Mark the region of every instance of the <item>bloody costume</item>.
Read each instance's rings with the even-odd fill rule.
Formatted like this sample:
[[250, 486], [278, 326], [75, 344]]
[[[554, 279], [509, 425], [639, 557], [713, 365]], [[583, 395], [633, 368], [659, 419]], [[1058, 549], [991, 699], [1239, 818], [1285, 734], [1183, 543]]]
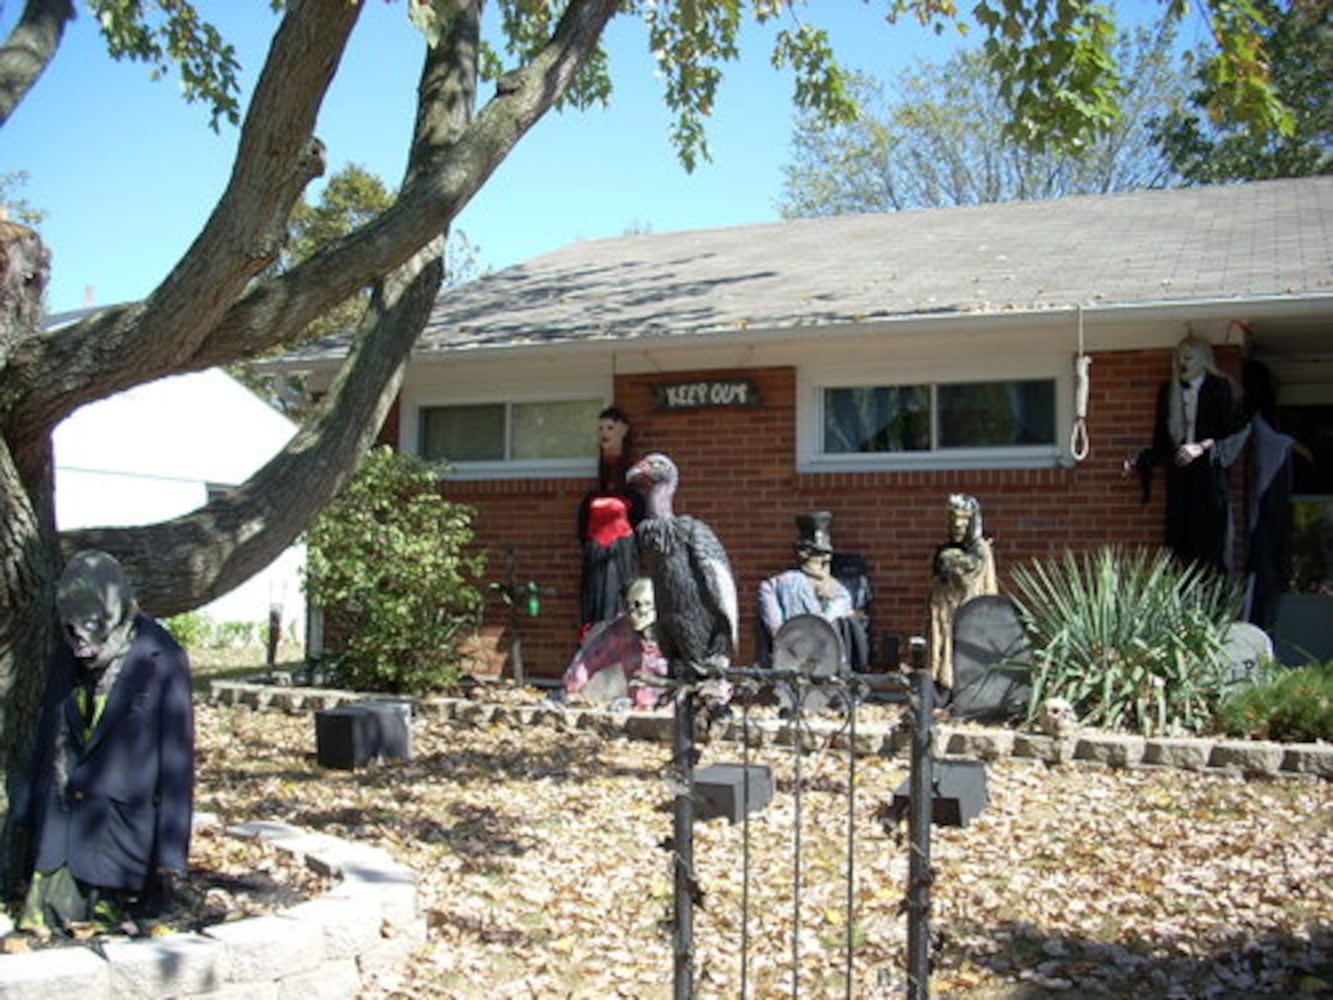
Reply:
[[582, 567], [580, 597], [580, 640], [594, 623], [613, 620], [626, 609], [624, 592], [638, 574], [638, 555], [633, 528], [643, 516], [643, 498], [625, 485], [625, 472], [630, 463], [628, 444], [628, 422], [618, 410], [608, 407], [599, 417], [599, 487], [583, 497], [578, 514], [578, 534], [582, 547]]

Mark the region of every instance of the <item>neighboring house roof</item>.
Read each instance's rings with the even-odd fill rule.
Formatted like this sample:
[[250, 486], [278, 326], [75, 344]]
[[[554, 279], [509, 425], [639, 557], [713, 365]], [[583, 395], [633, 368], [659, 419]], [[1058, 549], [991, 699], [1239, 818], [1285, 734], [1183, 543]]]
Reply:
[[[1266, 304], [1278, 308], [1315, 304], [1325, 315], [1333, 305], [1333, 176], [1224, 186], [1149, 191], [878, 214], [863, 214], [580, 242], [441, 293], [416, 348], [416, 356], [477, 349], [736, 332], [798, 332], [838, 325], [1085, 308], [1102, 310]], [[335, 337], [308, 345], [284, 359], [287, 363], [332, 360], [345, 354], [347, 339]]]

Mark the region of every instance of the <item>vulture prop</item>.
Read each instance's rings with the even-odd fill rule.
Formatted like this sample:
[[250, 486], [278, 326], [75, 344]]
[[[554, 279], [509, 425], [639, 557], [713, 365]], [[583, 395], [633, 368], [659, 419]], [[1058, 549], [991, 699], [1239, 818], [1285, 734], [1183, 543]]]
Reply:
[[737, 649], [738, 605], [736, 585], [724, 547], [708, 524], [696, 518], [673, 513], [673, 500], [679, 477], [677, 466], [665, 454], [652, 453], [635, 464], [627, 473], [627, 484], [645, 494], [645, 515], [636, 528], [642, 573], [653, 580], [657, 615], [657, 635], [660, 651], [669, 663], [683, 662], [695, 668], [728, 668]]

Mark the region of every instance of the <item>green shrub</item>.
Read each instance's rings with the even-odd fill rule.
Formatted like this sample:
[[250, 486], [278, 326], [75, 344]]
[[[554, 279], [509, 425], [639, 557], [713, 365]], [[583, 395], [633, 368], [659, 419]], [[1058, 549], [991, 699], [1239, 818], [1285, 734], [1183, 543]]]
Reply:
[[1220, 730], [1230, 736], [1288, 742], [1308, 742], [1333, 739], [1333, 660], [1294, 669], [1271, 663], [1262, 666], [1253, 679], [1226, 693], [1217, 710], [1217, 723]]
[[191, 611], [174, 616], [163, 621], [163, 625], [182, 647], [188, 651], [205, 648], [213, 634], [213, 624], [206, 614], [196, 611]]
[[436, 471], [424, 461], [379, 446], [368, 454], [359, 472], [316, 518], [308, 531], [307, 598], [326, 612], [326, 645], [337, 682], [361, 690], [422, 694], [449, 686], [458, 679], [457, 646], [476, 626], [483, 595], [472, 582], [483, 570], [483, 557], [467, 552], [472, 540], [472, 508], [445, 500], [440, 494]]
[[1239, 609], [1239, 591], [1232, 581], [1206, 569], [1181, 566], [1167, 551], [1126, 550], [1114, 546], [1080, 554], [1067, 551], [1060, 558], [1021, 565], [1014, 570], [1015, 600], [1032, 643], [1033, 683], [1029, 722], [1047, 697], [1068, 698], [1085, 724], [1147, 735], [1202, 731], [1211, 724], [1227, 671], [1223, 652], [1227, 629]]
[[215, 626], [211, 642], [215, 648], [231, 648], [257, 645], [261, 644], [259, 623], [255, 622], [234, 621], [220, 622]]

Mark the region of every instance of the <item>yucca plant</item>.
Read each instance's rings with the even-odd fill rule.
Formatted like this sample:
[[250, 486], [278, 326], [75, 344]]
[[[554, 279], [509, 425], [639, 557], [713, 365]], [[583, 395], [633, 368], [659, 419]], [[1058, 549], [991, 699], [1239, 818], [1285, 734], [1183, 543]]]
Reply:
[[1166, 550], [1143, 550], [1110, 546], [1081, 554], [1066, 550], [1059, 558], [1020, 565], [1013, 570], [1014, 599], [1032, 644], [1032, 695], [1028, 705], [1030, 723], [1046, 698], [1060, 696], [1072, 702], [1085, 724], [1146, 735], [1201, 731], [1210, 724], [1227, 675], [1223, 651], [1228, 626], [1236, 619], [1241, 597], [1234, 582], [1206, 568], [1180, 565]]

